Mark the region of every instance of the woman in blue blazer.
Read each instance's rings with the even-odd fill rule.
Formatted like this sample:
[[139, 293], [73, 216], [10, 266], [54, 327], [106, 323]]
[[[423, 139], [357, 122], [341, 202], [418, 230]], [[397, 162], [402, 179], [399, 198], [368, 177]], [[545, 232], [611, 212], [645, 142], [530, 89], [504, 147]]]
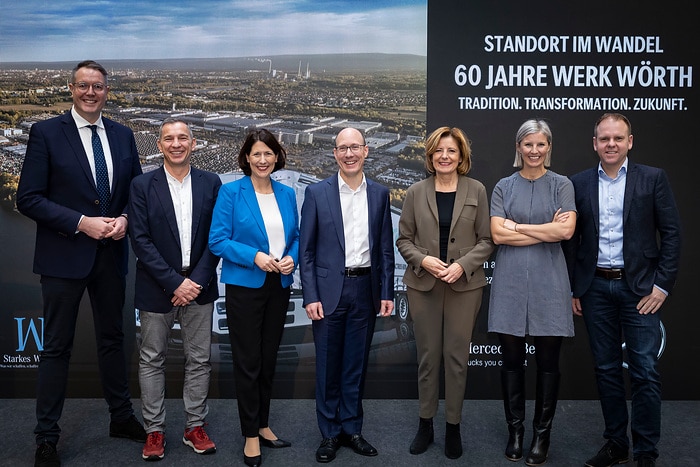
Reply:
[[286, 152], [268, 129], [253, 130], [245, 140], [238, 157], [239, 166], [246, 176], [221, 187], [214, 210], [209, 240], [210, 251], [223, 259], [221, 281], [226, 284], [226, 311], [233, 356], [235, 385], [242, 433], [245, 438], [244, 461], [247, 466], [261, 465], [260, 445], [275, 448], [287, 447], [291, 444], [276, 437], [269, 427], [269, 414], [272, 385], [278, 350], [285, 322], [294, 270], [298, 262], [299, 223], [296, 197], [293, 189], [271, 179], [271, 173], [285, 166]]

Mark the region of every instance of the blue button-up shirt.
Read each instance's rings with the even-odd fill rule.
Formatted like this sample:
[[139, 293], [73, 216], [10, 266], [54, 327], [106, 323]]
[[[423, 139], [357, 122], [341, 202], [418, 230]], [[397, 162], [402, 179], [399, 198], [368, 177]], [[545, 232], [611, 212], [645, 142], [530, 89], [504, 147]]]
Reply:
[[600, 163], [598, 168], [599, 180], [598, 186], [599, 206], [599, 246], [597, 266], [604, 268], [624, 268], [623, 249], [623, 211], [628, 159], [626, 158], [615, 178], [610, 178], [605, 172]]

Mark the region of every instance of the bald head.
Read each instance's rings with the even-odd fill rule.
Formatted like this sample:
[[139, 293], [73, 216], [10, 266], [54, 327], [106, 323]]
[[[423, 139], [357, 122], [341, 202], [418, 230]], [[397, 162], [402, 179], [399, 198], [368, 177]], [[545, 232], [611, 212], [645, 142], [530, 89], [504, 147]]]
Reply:
[[340, 131], [336, 137], [336, 146], [338, 146], [338, 140], [343, 139], [350, 138], [354, 139], [358, 138], [363, 142], [360, 144], [365, 144], [365, 141], [363, 133], [356, 129], [351, 127], [347, 127]]

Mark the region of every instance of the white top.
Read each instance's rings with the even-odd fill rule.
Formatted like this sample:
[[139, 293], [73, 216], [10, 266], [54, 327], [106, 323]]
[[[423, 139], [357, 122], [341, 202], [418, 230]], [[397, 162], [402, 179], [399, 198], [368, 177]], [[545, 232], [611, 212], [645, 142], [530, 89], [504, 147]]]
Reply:
[[286, 245], [282, 218], [274, 193], [267, 194], [263, 194], [256, 192], [256, 196], [261, 212], [270, 249], [267, 253], [271, 256], [277, 259], [281, 259], [285, 251]]
[[338, 173], [339, 189], [345, 240], [345, 267], [351, 268], [362, 267], [367, 267], [371, 265], [369, 238], [369, 221], [366, 180], [363, 173], [362, 181], [357, 190], [352, 190]]
[[165, 172], [176, 218], [179, 235], [182, 258], [182, 268], [186, 269], [190, 266], [190, 262], [192, 235], [192, 200], [191, 171], [187, 174], [181, 182], [167, 172], [167, 168]]

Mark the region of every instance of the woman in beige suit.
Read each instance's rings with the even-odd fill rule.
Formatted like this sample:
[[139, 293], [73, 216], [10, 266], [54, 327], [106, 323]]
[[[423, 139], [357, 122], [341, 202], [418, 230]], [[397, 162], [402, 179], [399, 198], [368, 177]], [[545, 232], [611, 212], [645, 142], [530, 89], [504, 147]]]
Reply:
[[408, 188], [399, 224], [397, 247], [408, 266], [403, 278], [407, 288], [410, 314], [414, 324], [418, 361], [419, 429], [410, 447], [411, 454], [422, 454], [434, 440], [433, 421], [438, 405], [440, 365], [443, 356], [445, 364], [445, 417], [446, 421], [445, 456], [454, 459], [462, 455], [460, 427], [462, 407], [465, 391], [470, 341], [486, 282], [483, 265], [494, 249], [490, 234], [489, 207], [485, 188], [482, 183], [466, 176], [471, 167], [471, 144], [459, 128], [441, 127], [430, 134], [426, 141], [426, 169], [432, 175]]

